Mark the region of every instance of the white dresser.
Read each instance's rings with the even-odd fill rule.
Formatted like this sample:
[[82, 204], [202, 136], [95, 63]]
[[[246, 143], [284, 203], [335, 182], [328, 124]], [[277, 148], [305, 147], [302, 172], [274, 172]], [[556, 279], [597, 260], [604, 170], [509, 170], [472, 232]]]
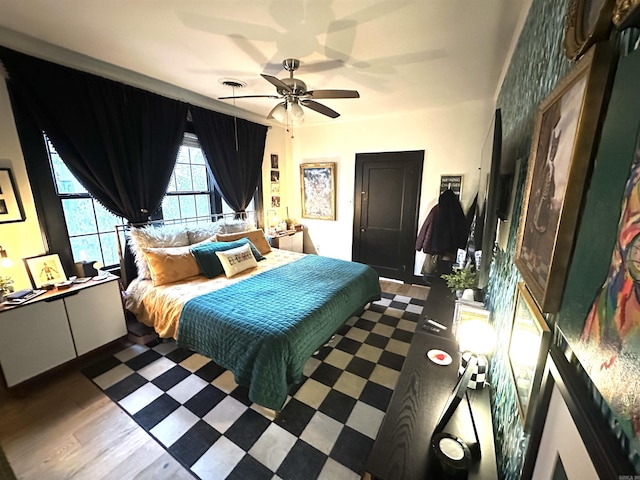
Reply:
[[90, 281], [83, 284], [77, 284], [66, 290], [52, 290], [20, 306], [1, 307], [0, 312], [0, 364], [8, 387], [15, 385], [126, 335], [127, 331], [119, 286], [118, 277], [111, 275], [106, 280]]

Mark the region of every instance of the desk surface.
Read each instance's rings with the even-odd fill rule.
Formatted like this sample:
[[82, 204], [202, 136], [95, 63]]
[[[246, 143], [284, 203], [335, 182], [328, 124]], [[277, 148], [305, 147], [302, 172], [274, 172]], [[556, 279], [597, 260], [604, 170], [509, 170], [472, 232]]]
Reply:
[[[434, 458], [429, 446], [432, 432], [458, 377], [459, 355], [455, 341], [447, 335], [433, 335], [419, 331], [414, 336], [402, 371], [369, 458], [367, 471], [374, 479], [391, 480], [428, 479], [429, 462]], [[468, 390], [482, 451], [481, 461], [474, 464], [469, 473], [469, 479], [497, 479], [497, 473], [488, 388], [478, 391]], [[454, 416], [444, 431], [459, 435], [455, 430], [461, 426], [469, 427], [470, 421], [467, 404], [463, 400], [458, 407]], [[449, 366], [438, 365], [427, 359], [426, 352], [434, 348], [443, 350], [451, 354], [453, 361]], [[461, 438], [469, 443], [473, 442], [473, 437], [460, 434]]]

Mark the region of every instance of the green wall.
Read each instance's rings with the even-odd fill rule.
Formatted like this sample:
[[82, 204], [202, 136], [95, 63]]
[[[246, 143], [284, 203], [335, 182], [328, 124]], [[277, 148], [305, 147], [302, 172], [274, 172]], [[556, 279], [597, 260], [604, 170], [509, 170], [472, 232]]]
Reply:
[[[571, 67], [563, 52], [562, 42], [567, 0], [534, 0], [515, 50], [497, 101], [497, 108], [501, 109], [503, 130], [502, 153], [502, 171], [512, 168], [518, 159], [522, 160], [508, 244], [505, 251], [498, 251], [491, 269], [487, 295], [487, 301], [498, 337], [498, 345], [508, 345], [516, 283], [519, 279], [519, 275], [513, 263], [519, 216], [521, 208], [523, 187], [537, 109], [539, 105]], [[529, 435], [523, 433], [519, 417], [505, 348], [496, 351], [493, 357], [491, 371], [492, 395], [492, 408], [494, 417], [496, 449], [500, 479], [519, 479]]]
[[[502, 172], [508, 171], [521, 158], [519, 176], [507, 248], [499, 250], [492, 265], [487, 293], [487, 301], [498, 336], [498, 345], [503, 346], [495, 354], [491, 365], [492, 400], [498, 468], [501, 479], [519, 479], [529, 438], [523, 431], [518, 413], [506, 350], [508, 345], [516, 283], [522, 279], [513, 263], [516, 246], [518, 225], [530, 148], [538, 106], [573, 65], [564, 57], [562, 42], [567, 1], [534, 0], [497, 101], [497, 108], [501, 108], [503, 121]], [[559, 312], [546, 318], [551, 328], [558, 327], [559, 342], [575, 348], [576, 357], [572, 359], [576, 374], [589, 387], [592, 402], [597, 406], [636, 468], [640, 473], [640, 443], [631, 430], [630, 425], [600, 394], [578, 362], [586, 367], [589, 361], [588, 350], [581, 351], [579, 339], [588, 312], [607, 274], [616, 237], [623, 192], [635, 154], [640, 128], [640, 50], [619, 59], [593, 168], [586, 184], [586, 193], [581, 209], [574, 248]], [[633, 44], [638, 31], [626, 31], [615, 38], [619, 45]], [[631, 365], [628, 377], [637, 381], [637, 365]]]

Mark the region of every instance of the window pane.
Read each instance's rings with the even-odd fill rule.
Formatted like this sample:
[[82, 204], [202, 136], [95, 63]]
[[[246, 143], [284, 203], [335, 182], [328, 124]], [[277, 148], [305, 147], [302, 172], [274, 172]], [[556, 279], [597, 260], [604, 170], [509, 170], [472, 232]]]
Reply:
[[182, 146], [179, 148], [178, 155], [176, 161], [180, 163], [190, 163], [190, 148], [188, 147]]
[[196, 195], [195, 198], [196, 204], [196, 208], [197, 216], [211, 216], [211, 206], [210, 199], [209, 195]]
[[117, 243], [117, 239], [115, 231], [112, 233], [106, 233], [100, 234], [100, 241], [102, 245], [102, 250], [104, 258], [103, 264], [106, 266], [119, 264], [120, 260], [119, 259]]
[[76, 179], [63, 162], [50, 141], [46, 138], [46, 143], [53, 170], [57, 193], [76, 194], [88, 193], [87, 192], [77, 179]]
[[163, 214], [163, 218], [167, 220], [180, 218], [180, 210], [178, 196], [172, 195], [170, 196], [168, 195], [164, 197], [162, 204]]
[[114, 215], [105, 208], [98, 202], [94, 200], [94, 206], [97, 219], [98, 231], [101, 232], [106, 232], [115, 231], [115, 225], [123, 223], [121, 218]]
[[176, 182], [175, 175], [176, 174], [172, 173], [169, 184], [166, 191], [169, 192], [175, 192], [176, 190]]
[[69, 235], [71, 236], [92, 233], [96, 232], [96, 225], [92, 203], [92, 199], [63, 199], [62, 204], [65, 218]]
[[192, 173], [193, 183], [193, 191], [208, 191], [207, 176], [207, 171], [205, 165], [192, 165], [191, 169]]
[[105, 264], [102, 257], [98, 235], [94, 234], [95, 235], [89, 235], [69, 238], [71, 245], [74, 261], [78, 262], [84, 259], [92, 263], [98, 261]]
[[190, 149], [191, 153], [191, 160], [192, 164], [202, 165], [206, 165], [206, 160], [202, 151], [200, 148], [192, 148]]
[[180, 206], [181, 216], [183, 218], [196, 217], [196, 210], [195, 195], [179, 195]]
[[190, 164], [177, 163], [174, 170], [176, 178], [177, 191], [184, 191], [186, 192], [193, 191]]

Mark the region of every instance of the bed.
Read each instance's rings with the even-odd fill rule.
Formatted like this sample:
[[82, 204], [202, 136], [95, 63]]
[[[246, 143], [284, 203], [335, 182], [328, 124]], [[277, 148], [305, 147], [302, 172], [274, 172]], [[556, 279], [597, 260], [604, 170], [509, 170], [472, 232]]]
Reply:
[[[175, 338], [178, 345], [206, 356], [233, 373], [237, 384], [248, 388], [250, 401], [277, 411], [284, 405], [290, 386], [303, 380], [303, 367], [310, 356], [321, 346], [353, 315], [359, 312], [370, 302], [380, 298], [379, 274], [370, 267], [359, 263], [280, 250], [270, 247], [262, 231], [254, 229], [210, 235], [211, 228], [194, 235], [186, 226], [186, 237], [178, 227], [161, 232], [157, 228], [143, 233], [161, 238], [159, 242], [136, 238], [144, 229], [134, 229], [130, 240], [140, 275], [127, 286], [124, 305], [143, 323], [153, 327], [161, 338]], [[224, 273], [214, 274], [220, 270], [215, 261], [220, 260]]]

